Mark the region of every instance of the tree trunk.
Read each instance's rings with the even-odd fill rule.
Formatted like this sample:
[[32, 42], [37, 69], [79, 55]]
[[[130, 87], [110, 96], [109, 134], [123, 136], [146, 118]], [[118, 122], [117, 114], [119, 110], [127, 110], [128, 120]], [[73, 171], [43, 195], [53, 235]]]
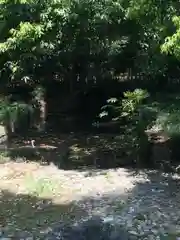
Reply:
[[35, 114], [37, 116], [36, 120], [36, 124], [38, 131], [40, 131], [41, 132], [45, 130], [46, 124], [46, 107], [45, 94], [45, 90], [42, 86], [38, 86], [34, 91], [34, 96], [36, 109], [37, 109], [36, 113], [38, 113], [37, 115]]
[[5, 135], [6, 135], [5, 139], [6, 147], [9, 148], [11, 146], [13, 133], [14, 131], [14, 126], [10, 120], [8, 121], [6, 121], [5, 126]]
[[40, 116], [39, 115], [40, 119], [38, 126], [38, 129], [40, 132], [45, 131], [46, 127], [46, 102], [44, 98], [44, 97], [39, 100], [39, 104]]

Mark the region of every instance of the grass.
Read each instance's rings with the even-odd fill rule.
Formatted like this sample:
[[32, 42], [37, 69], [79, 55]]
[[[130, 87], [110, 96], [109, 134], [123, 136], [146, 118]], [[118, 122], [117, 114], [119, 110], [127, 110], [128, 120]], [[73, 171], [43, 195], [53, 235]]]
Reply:
[[0, 164], [3, 164], [9, 161], [8, 154], [6, 151], [2, 152], [4, 151], [0, 151]]
[[154, 126], [155, 126], [164, 130], [170, 137], [176, 135], [180, 135], [180, 95], [173, 95], [169, 94], [171, 95], [160, 95], [155, 98], [152, 98], [151, 101], [148, 106], [156, 115], [156, 119], [154, 122]]
[[47, 197], [52, 196], [50, 197], [57, 196], [57, 192], [59, 194], [61, 191], [61, 185], [59, 182], [52, 179], [42, 178], [36, 179], [32, 176], [27, 176], [25, 180], [25, 187], [28, 193], [34, 196], [44, 198], [42, 197]]
[[[31, 165], [31, 163], [25, 163], [22, 165], [18, 163], [14, 166], [13, 162], [9, 165], [9, 169], [6, 169], [6, 165], [0, 165], [2, 169], [7, 170], [6, 178], [1, 178], [0, 181], [0, 232], [3, 231], [7, 233], [9, 237], [19, 239], [18, 234], [24, 232], [28, 233], [33, 233], [35, 239], [44, 239], [43, 234], [50, 227], [59, 222], [71, 221], [78, 212], [79, 217], [83, 216], [83, 210], [78, 208], [79, 207], [71, 203], [71, 197], [69, 191], [62, 187], [62, 183], [55, 178], [48, 175], [47, 168], [43, 169], [43, 176], [41, 177], [37, 174], [33, 175], [30, 171], [35, 171]], [[16, 173], [25, 173], [20, 175]]]

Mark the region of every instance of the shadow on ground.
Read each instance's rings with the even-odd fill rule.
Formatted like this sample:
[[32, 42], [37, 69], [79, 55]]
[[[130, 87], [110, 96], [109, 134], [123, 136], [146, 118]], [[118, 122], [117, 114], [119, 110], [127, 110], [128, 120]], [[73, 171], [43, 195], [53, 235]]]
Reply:
[[[0, 198], [0, 230], [1, 237], [11, 237], [17, 239], [27, 238], [32, 236], [36, 239], [45, 239], [52, 240], [60, 239], [71, 240], [75, 239], [82, 240], [80, 239], [88, 240], [92, 239], [97, 240], [119, 240], [144, 239], [145, 235], [140, 238], [138, 234], [134, 236], [134, 232], [129, 232], [135, 228], [128, 229], [128, 225], [129, 219], [136, 219], [136, 227], [140, 224], [147, 220], [150, 213], [157, 217], [155, 213], [159, 214], [162, 208], [163, 216], [171, 214], [178, 215], [176, 209], [178, 205], [179, 193], [179, 180], [174, 180], [171, 175], [165, 176], [158, 172], [150, 172], [148, 171], [144, 173], [147, 177], [148, 182], [136, 183], [132, 191], [128, 193], [129, 198], [118, 193], [107, 193], [103, 196], [85, 198], [81, 200], [63, 204], [53, 203], [51, 199], [44, 199], [29, 195], [12, 193], [7, 190], [2, 190]], [[149, 221], [149, 231], [154, 228], [154, 222], [158, 221], [155, 226], [158, 230], [160, 227], [159, 219], [154, 218], [154, 221]], [[138, 173], [129, 170], [129, 176], [133, 175]], [[122, 199], [126, 199], [126, 204], [122, 204]], [[144, 234], [153, 234], [146, 231]], [[164, 224], [167, 219], [163, 218]], [[156, 199], [152, 196], [156, 195]], [[174, 240], [176, 238], [169, 238]]]
[[[127, 127], [124, 122], [120, 128], [120, 132], [111, 134], [86, 132], [72, 132], [68, 134], [50, 133], [29, 136], [25, 139], [19, 138], [14, 141], [11, 148], [6, 149], [4, 155], [15, 161], [19, 160], [22, 161], [35, 161], [44, 164], [50, 164], [52, 163], [61, 169], [66, 169], [64, 170], [89, 168], [106, 169], [120, 167], [137, 166], [144, 165], [165, 170], [166, 171], [174, 171], [177, 165], [179, 167], [179, 157], [180, 151], [179, 149], [180, 139], [178, 131], [179, 127], [179, 119], [178, 115], [180, 99], [173, 96], [164, 103], [164, 98], [158, 98], [152, 99], [149, 104], [145, 105], [142, 110], [146, 127], [160, 126], [163, 128], [160, 134], [160, 140], [155, 144], [147, 140], [147, 144], [145, 139], [140, 143], [142, 151], [142, 156], [139, 162], [140, 156], [138, 152], [138, 144], [139, 144], [136, 130], [132, 129], [129, 125]], [[35, 140], [35, 147], [32, 147], [30, 143], [25, 143], [25, 140]], [[169, 139], [163, 143], [159, 141], [163, 139]], [[171, 133], [173, 131], [177, 134]]]
[[47, 164], [53, 163], [59, 168], [68, 170], [73, 169], [81, 169], [87, 167], [106, 169], [122, 166], [133, 165], [135, 157], [133, 159], [133, 151], [132, 136], [129, 142], [124, 140], [125, 135], [105, 134], [97, 134], [95, 135], [86, 133], [74, 134], [72, 133], [68, 135], [57, 135], [49, 134], [40, 136], [30, 137], [29, 140], [35, 140], [35, 147], [32, 147], [31, 142], [27, 144], [25, 140], [21, 139], [15, 140], [11, 147], [5, 150], [1, 149], [2, 155], [5, 155], [11, 159], [16, 160], [24, 160], [40, 162], [40, 163]]
[[[9, 237], [17, 239], [27, 238], [32, 236], [36, 239], [62, 239], [60, 237], [64, 236], [64, 239], [99, 239], [111, 239], [111, 235], [115, 234], [113, 230], [113, 225], [104, 222], [101, 214], [96, 211], [92, 212], [93, 208], [95, 210], [99, 209], [103, 210], [105, 215], [105, 211], [106, 205], [103, 204], [108, 200], [110, 205], [112, 204], [110, 195], [105, 198], [93, 199], [87, 199], [77, 202], [62, 204], [53, 204], [51, 199], [44, 199], [33, 196], [12, 193], [7, 190], [3, 190], [1, 193], [0, 204], [0, 237]], [[116, 239], [121, 239], [125, 240], [124, 236], [128, 234], [123, 228], [119, 227], [117, 237]], [[117, 212], [117, 205], [116, 210]]]

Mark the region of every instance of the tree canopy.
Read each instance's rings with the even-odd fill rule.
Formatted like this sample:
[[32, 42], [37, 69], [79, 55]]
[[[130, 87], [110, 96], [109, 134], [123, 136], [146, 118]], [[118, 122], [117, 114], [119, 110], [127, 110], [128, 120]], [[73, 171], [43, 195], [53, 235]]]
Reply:
[[[55, 79], [61, 81], [66, 81], [71, 87], [75, 85], [84, 86], [87, 82], [91, 83], [95, 81], [114, 77], [130, 68], [144, 73], [153, 77], [158, 74], [163, 74], [167, 71], [169, 58], [161, 52], [170, 53], [177, 58], [179, 51], [178, 43], [179, 39], [179, 18], [177, 15], [179, 5], [178, 1], [165, 1], [133, 0], [129, 1], [121, 0], [102, 0], [98, 1], [90, 0], [75, 0], [71, 1], [55, 0], [48, 1], [28, 0], [1, 0], [0, 21], [0, 61], [1, 83], [6, 84], [32, 83], [37, 84]], [[175, 30], [173, 23], [177, 26]]]

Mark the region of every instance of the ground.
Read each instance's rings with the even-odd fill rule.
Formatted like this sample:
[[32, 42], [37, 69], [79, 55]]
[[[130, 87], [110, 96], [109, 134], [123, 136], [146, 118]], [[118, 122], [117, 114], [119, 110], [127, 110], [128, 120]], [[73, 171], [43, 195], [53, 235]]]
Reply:
[[[15, 141], [9, 150], [1, 152], [0, 177], [0, 239], [24, 239], [28, 240], [37, 239], [58, 240], [56, 239], [73, 240], [90, 239], [105, 240], [180, 240], [180, 175], [144, 169], [139, 170], [124, 168], [112, 168], [113, 162], [119, 158], [122, 165], [128, 161], [133, 162], [132, 147], [132, 135], [129, 136], [127, 146], [122, 134], [115, 135], [95, 134], [88, 135], [84, 133], [79, 135], [73, 133], [66, 135], [54, 136], [50, 135]], [[170, 137], [179, 134], [179, 118], [180, 102], [178, 96], [172, 96], [168, 98], [156, 98], [147, 105], [154, 118], [151, 125], [156, 129], [162, 129]], [[31, 142], [34, 138], [36, 147], [32, 149]], [[178, 144], [174, 147], [179, 150]]]
[[20, 163], [11, 162], [0, 165], [0, 174], [1, 178], [0, 183], [1, 194], [0, 205], [0, 224], [1, 228], [0, 233], [1, 239], [65, 239], [69, 240], [74, 239], [135, 239], [170, 239], [174, 240], [180, 238], [180, 212], [179, 208], [180, 200], [180, 193], [179, 188], [180, 184], [179, 175], [165, 174], [155, 171], [138, 171], [122, 168], [105, 170], [71, 171], [59, 170], [55, 165], [47, 166], [42, 166], [37, 163]]

